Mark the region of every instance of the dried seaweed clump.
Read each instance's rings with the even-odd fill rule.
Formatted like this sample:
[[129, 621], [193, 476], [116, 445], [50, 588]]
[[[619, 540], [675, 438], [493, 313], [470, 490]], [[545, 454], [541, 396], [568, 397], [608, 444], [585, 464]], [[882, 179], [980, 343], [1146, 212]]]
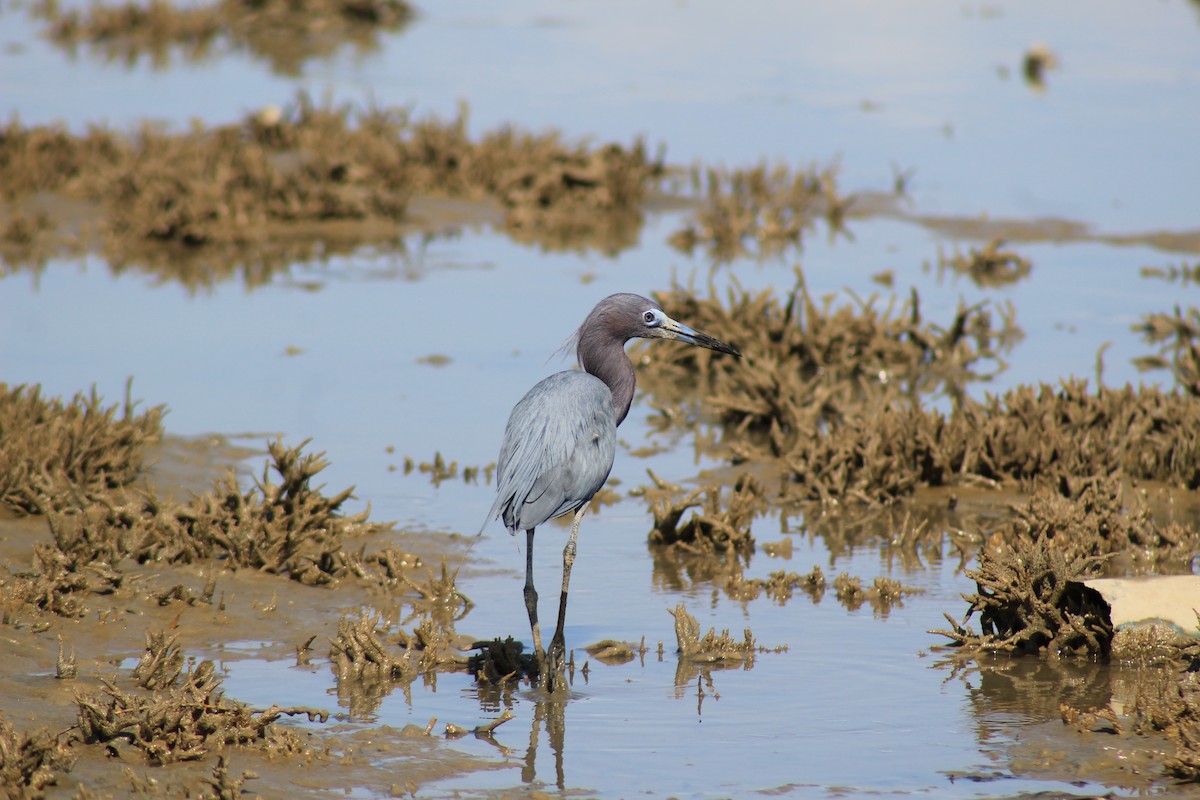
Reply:
[[1014, 508], [1015, 518], [993, 534], [988, 545], [995, 553], [998, 548], [1012, 548], [1019, 541], [1039, 541], [1043, 546], [1060, 550], [1071, 558], [1114, 555], [1121, 557], [1124, 568], [1135, 573], [1151, 569], [1161, 573], [1166, 566], [1187, 572], [1194, 555], [1200, 551], [1200, 531], [1187, 529], [1175, 523], [1162, 526], [1155, 523], [1141, 495], [1135, 492], [1123, 493], [1120, 481], [1112, 478], [1085, 482], [1068, 496], [1047, 488], [1039, 489], [1026, 505]]
[[58, 773], [70, 771], [76, 758], [70, 751], [68, 745], [44, 731], [28, 734], [18, 731], [0, 715], [0, 795], [13, 800], [32, 800], [43, 797], [45, 788], [57, 783]]
[[109, 594], [121, 587], [124, 581], [123, 574], [106, 561], [95, 559], [81, 550], [71, 551], [65, 550], [58, 544], [44, 545], [34, 544], [34, 564], [32, 569], [15, 573], [11, 581], [0, 581], [0, 594], [8, 608], [3, 620], [7, 624], [15, 619], [17, 610], [26, 605], [61, 617], [76, 618], [83, 616], [88, 610], [83, 598], [87, 594]]
[[41, 397], [40, 387], [0, 385], [0, 505], [18, 513], [33, 514], [87, 503], [135, 480], [142, 471], [145, 447], [161, 438], [164, 409], [161, 405], [137, 414], [127, 386], [125, 405], [106, 408], [94, 388], [90, 394], [78, 393], [70, 403]]
[[[1117, 748], [1133, 753], [1142, 750], [1148, 763], [1161, 766], [1166, 774], [1179, 780], [1193, 783], [1200, 782], [1200, 684], [1194, 671], [1177, 672], [1177, 663], [1167, 668], [1138, 669], [1129, 678], [1134, 684], [1132, 701], [1104, 705], [1097, 708], [1081, 709], [1064, 702], [1059, 708], [1064, 723], [1086, 733], [1099, 733], [1117, 737]], [[1163, 753], [1163, 748], [1155, 738], [1164, 735], [1176, 746], [1174, 754]]]
[[465, 113], [446, 123], [435, 119], [414, 122], [404, 110], [356, 109], [351, 106], [317, 106], [303, 94], [286, 109], [266, 109], [235, 124], [175, 133], [147, 123], [133, 137], [96, 127], [80, 138], [55, 127], [25, 127], [14, 121], [0, 131], [0, 185], [8, 199], [23, 200], [43, 191], [98, 204], [105, 218], [110, 259], [119, 265], [142, 258], [148, 245], [171, 244], [192, 250], [205, 247], [258, 245], [304, 226], [306, 236], [322, 236], [314, 226], [328, 222], [384, 223], [364, 228], [376, 238], [392, 239], [413, 194], [497, 200], [505, 210], [506, 226], [530, 236], [560, 237], [607, 228], [614, 218], [640, 217], [643, 198], [662, 173], [661, 161], [651, 158], [640, 141], [631, 147], [566, 145], [556, 133], [536, 135], [505, 128], [474, 141], [467, 135]]
[[720, 409], [721, 419], [737, 433], [754, 432], [758, 437], [736, 437], [744, 442], [736, 455], [747, 460], [787, 454], [823, 420], [838, 420], [866, 407], [873, 409], [881, 399], [933, 390], [947, 382], [957, 385], [989, 375], [977, 371], [982, 363], [990, 361], [997, 370], [1002, 364], [999, 354], [1016, 336], [1010, 316], [996, 329], [990, 312], [981, 306], [961, 306], [945, 328], [924, 320], [916, 292], [897, 307], [894, 297], [882, 308], [874, 297], [833, 307], [834, 296], [826, 297], [819, 306], [809, 294], [799, 269], [795, 287], [783, 298], [770, 289], [755, 293], [731, 286], [725, 300], [701, 298], [681, 285], [654, 296], [663, 306], [715, 336], [739, 345], [744, 359], [713, 359], [704, 351], [638, 349], [637, 354], [644, 365], [642, 386], [664, 396], [672, 386], [692, 387], [698, 379], [710, 395], [706, 404]]
[[726, 261], [745, 255], [766, 258], [782, 254], [788, 247], [798, 247], [805, 232], [812, 228], [815, 220], [824, 217], [835, 230], [840, 227], [851, 200], [837, 194], [836, 167], [812, 168], [796, 171], [784, 165], [771, 167], [761, 164], [749, 169], [724, 170], [708, 169], [702, 179], [698, 169], [692, 173], [693, 183], [699, 187], [703, 181], [704, 196], [701, 206], [683, 228], [672, 235], [670, 241], [678, 249], [689, 254], [699, 245], [712, 259]]
[[338, 695], [357, 717], [376, 709], [395, 684], [408, 684], [421, 672], [416, 649], [406, 649], [398, 656], [392, 655], [376, 631], [381, 621], [375, 616], [365, 615], [356, 620], [344, 617], [339, 621], [337, 637], [331, 641], [329, 659], [337, 684]]
[[[963, 597], [970, 604], [961, 624], [946, 614], [952, 629], [931, 631], [948, 638], [968, 656], [990, 651], [1017, 654], [1035, 653], [1051, 658], [1067, 655], [1085, 655], [1100, 658], [1109, 657], [1114, 632], [1106, 604], [1098, 594], [1078, 583], [1096, 575], [1103, 557], [1073, 557], [1040, 538], [1019, 540], [1011, 550], [998, 555], [982, 551], [978, 568], [967, 570], [967, 576], [976, 582], [977, 592]], [[979, 613], [981, 632], [977, 634], [965, 624], [974, 613]]]
[[998, 287], [1016, 283], [1028, 276], [1032, 268], [1031, 261], [1015, 251], [1004, 249], [1002, 240], [994, 239], [980, 249], [972, 248], [966, 253], [956, 252], [950, 256], [940, 255], [939, 264], [941, 269], [949, 269], [958, 274], [967, 276], [979, 287]]
[[687, 612], [684, 604], [680, 604], [674, 609], [669, 611], [675, 619], [675, 631], [680, 655], [682, 659], [694, 662], [715, 663], [724, 662], [743, 662], [752, 663], [757, 650], [757, 646], [750, 630], [745, 628], [743, 640], [736, 640], [730, 637], [728, 629], [717, 635], [714, 628], [701, 637], [698, 621]]
[[[388, 587], [406, 582], [432, 606], [462, 615], [470, 608], [470, 601], [455, 589], [453, 576], [444, 571], [440, 581], [432, 577], [427, 587], [410, 583], [406, 573], [420, 564], [419, 558], [390, 547], [375, 553], [347, 552], [343, 540], [388, 527], [367, 521], [369, 510], [350, 516], [341, 515], [340, 506], [352, 496], [350, 488], [330, 498], [311, 486], [312, 480], [326, 465], [321, 455], [301, 454], [302, 447], [287, 447], [277, 441], [269, 445], [272, 461], [253, 488], [243, 491], [232, 474], [216, 482], [214, 490], [183, 503], [162, 500], [150, 492], [122, 504], [110, 500], [66, 513], [53, 513], [47, 516], [54, 543], [36, 546], [33, 568], [15, 573], [10, 581], [0, 581], [3, 622], [10, 622], [22, 606], [34, 607], [60, 616], [77, 617], [86, 613], [85, 594], [110, 594], [126, 585], [119, 563], [128, 557], [142, 563], [158, 561], [180, 564], [220, 558], [225, 566], [280, 574], [309, 585], [327, 585], [350, 575]], [[211, 602], [215, 581], [211, 581], [199, 597], [180, 585], [160, 595], [159, 601]], [[279, 474], [279, 483], [270, 481], [271, 468]]]
[[175, 684], [181, 673], [184, 660], [182, 649], [177, 641], [179, 633], [156, 632], [146, 631], [146, 649], [133, 671], [132, 676], [139, 687], [150, 690], [168, 687]]
[[[750, 531], [753, 518], [766, 510], [766, 501], [761, 483], [748, 474], [741, 475], [733, 486], [727, 505], [722, 506], [720, 486], [703, 486], [681, 497], [682, 488], [658, 478], [651, 470], [650, 476], [663, 493], [653, 505], [654, 527], [649, 535], [649, 544], [671, 546], [690, 553], [707, 554], [735, 552], [744, 556], [754, 552], [755, 541]], [[702, 508], [701, 513], [693, 513], [689, 519], [681, 524], [684, 513], [692, 508]]]
[[[117, 531], [123, 526], [134, 531], [127, 553], [140, 561], [192, 562], [220, 556], [229, 567], [255, 569], [288, 576], [308, 585], [328, 584], [348, 574], [366, 574], [357, 556], [343, 550], [343, 537], [365, 533], [380, 526], [367, 522], [369, 510], [347, 517], [339, 509], [352, 495], [352, 488], [328, 497], [312, 485], [312, 481], [328, 464], [321, 454], [302, 454], [307, 441], [290, 448], [278, 440], [268, 445], [271, 461], [253, 487], [243, 491], [232, 473], [217, 481], [212, 491], [195, 497], [180, 506], [165, 506], [151, 497], [138, 506], [111, 507], [109, 520]], [[272, 469], [278, 476], [278, 483], [271, 480]]]
[[1142, 371], [1169, 369], [1177, 385], [1192, 396], [1200, 396], [1200, 309], [1189, 307], [1185, 314], [1177, 305], [1172, 314], [1158, 313], [1143, 316], [1142, 321], [1133, 326], [1134, 331], [1140, 333], [1144, 341], [1159, 348], [1156, 354], [1133, 359], [1135, 364]]
[[311, 720], [324, 720], [324, 712], [306, 708], [282, 708], [274, 706], [264, 710], [254, 710], [239, 702], [226, 699], [220, 687], [221, 681], [211, 661], [205, 660], [183, 675], [178, 685], [148, 695], [126, 693], [107, 680], [103, 691], [76, 697], [80, 737], [84, 743], [108, 743], [114, 750], [117, 743], [127, 743], [143, 753], [148, 763], [159, 765], [174, 762], [200, 759], [210, 752], [230, 746], [256, 746], [268, 750], [294, 752], [300, 748], [298, 738], [273, 731], [272, 724], [282, 716], [306, 715]]
[[429, 617], [424, 618], [411, 633], [401, 630], [397, 637], [399, 646], [393, 651], [381, 637], [384, 632], [381, 620], [374, 614], [365, 614], [356, 619], [344, 617], [339, 621], [338, 636], [331, 641], [330, 664], [336, 679], [339, 699], [357, 716], [372, 713], [395, 686], [399, 686], [408, 696], [411, 682], [420, 675], [430, 676], [439, 671], [458, 670], [467, 667], [469, 661], [457, 652], [454, 629]]
[[1133, 704], [1133, 733], [1165, 732], [1176, 746], [1175, 754], [1166, 758], [1163, 765], [1167, 773], [1176, 778], [1190, 782], [1200, 782], [1200, 681], [1197, 672], [1192, 671], [1178, 675], [1171, 675], [1149, 687], [1142, 685]]

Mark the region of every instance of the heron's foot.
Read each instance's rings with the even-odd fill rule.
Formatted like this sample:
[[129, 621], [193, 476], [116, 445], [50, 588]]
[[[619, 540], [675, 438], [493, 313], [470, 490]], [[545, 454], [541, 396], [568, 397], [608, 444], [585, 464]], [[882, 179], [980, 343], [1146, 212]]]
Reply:
[[549, 649], [541, 663], [541, 669], [539, 675], [539, 684], [541, 688], [552, 693], [567, 687], [565, 652], [565, 643], [562, 638], [555, 637], [552, 641]]

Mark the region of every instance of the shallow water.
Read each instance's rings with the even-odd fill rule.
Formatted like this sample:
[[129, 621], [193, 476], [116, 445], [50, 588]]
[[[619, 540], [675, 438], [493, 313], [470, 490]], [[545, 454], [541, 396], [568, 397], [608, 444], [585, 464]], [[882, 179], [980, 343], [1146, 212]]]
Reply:
[[[870, 276], [892, 268], [898, 297], [918, 286], [926, 318], [948, 322], [958, 301], [1011, 300], [1026, 338], [1008, 355], [1009, 369], [973, 392], [1095, 374], [1099, 347], [1109, 385], [1141, 379], [1128, 359], [1148, 351], [1129, 328], [1143, 314], [1194, 303], [1196, 287], [1141, 277], [1140, 267], [1195, 262], [1195, 245], [1163, 250], [1142, 235], [1165, 230], [1196, 238], [1194, 130], [1200, 127], [1200, 7], [1186, 2], [1021, 4], [757, 3], [490, 4], [435, 3], [377, 50], [309, 62], [298, 79], [280, 77], [243, 54], [159, 71], [68, 57], [33, 35], [37, 24], [16, 5], [0, 30], [1, 109], [28, 122], [133, 124], [143, 118], [227, 122], [254, 108], [289, 102], [295, 89], [449, 114], [466, 100], [474, 132], [509, 124], [627, 142], [637, 134], [665, 144], [669, 161], [745, 166], [766, 158], [800, 165], [840, 157], [842, 190], [890, 190], [895, 169], [913, 172], [905, 214], [850, 220], [848, 237], [819, 229], [794, 256], [770, 263], [736, 262], [713, 272], [713, 283], [788, 289], [798, 262], [814, 296], [844, 290], [890, 297]], [[421, 529], [474, 534], [491, 502], [491, 487], [403, 474], [403, 457], [429, 460], [436, 450], [466, 466], [494, 461], [507, 413], [526, 388], [561, 364], [548, 358], [599, 298], [611, 292], [665, 290], [674, 276], [704, 285], [711, 265], [665, 244], [679, 216], [649, 217], [636, 247], [616, 255], [540, 252], [487, 229], [411, 243], [404, 255], [361, 252], [300, 265], [254, 290], [234, 280], [198, 292], [136, 273], [113, 274], [98, 257], [7, 274], [0, 281], [0, 379], [68, 395], [93, 384], [115, 401], [132, 375], [135, 396], [170, 406], [169, 432], [281, 435], [329, 454], [328, 487], [353, 486], [374, 517]], [[443, 745], [507, 766], [420, 787], [421, 797], [543, 787], [607, 796], [879, 795], [987, 796], [1037, 791], [1104, 793], [1106, 787], [1012, 764], [1011, 746], [1059, 719], [1055, 696], [1004, 680], [952, 676], [928, 651], [945, 610], [960, 616], [967, 584], [950, 544], [920, 565], [901, 564], [873, 545], [834, 555], [796, 519], [785, 532], [771, 515], [754, 524], [759, 542], [795, 539], [789, 564], [756, 554], [748, 578], [781, 568], [892, 577], [924, 590], [884, 616], [798, 595], [787, 604], [733, 602], [709, 584], [672, 588], [656, 577], [645, 542], [650, 516], [643, 501], [628, 497], [584, 522], [566, 637], [577, 648], [605, 638], [647, 643], [645, 659], [617, 667], [593, 662], [563, 710], [561, 741], [537, 721], [527, 695], [510, 697], [517, 719], [497, 729], [496, 744], [470, 737]], [[939, 249], [981, 245], [966, 226], [981, 217], [1029, 222], [1058, 217], [1084, 225], [1087, 237], [1009, 244], [1034, 262], [1032, 276], [1008, 288], [984, 289], [936, 269]], [[520, 547], [495, 523], [472, 549], [479, 567], [459, 585], [477, 606], [458, 628], [483, 638], [524, 631]], [[337, 707], [332, 674], [318, 658], [312, 668], [256, 657], [256, 646], [220, 646], [230, 695], [249, 702]], [[751, 669], [722, 670], [678, 685], [670, 609], [682, 601], [706, 628], [752, 629], [760, 645], [788, 649], [757, 656]], [[462, 676], [440, 676], [436, 685], [393, 692], [360, 727], [424, 725], [433, 717], [467, 727], [487, 722], [502, 710]], [[614, 475], [623, 491], [646, 482], [645, 469], [681, 483], [714, 465], [646, 424], [652, 410], [639, 398], [623, 428]], [[1061, 59], [1040, 90], [1020, 78], [1021, 54], [1041, 40]], [[549, 526], [537, 535], [540, 586], [556, 586], [563, 531]], [[1069, 761], [1085, 745], [1065, 735], [1057, 744]], [[626, 452], [649, 444], [671, 447], [644, 459]], [[421, 361], [432, 354], [450, 358], [443, 367]]]

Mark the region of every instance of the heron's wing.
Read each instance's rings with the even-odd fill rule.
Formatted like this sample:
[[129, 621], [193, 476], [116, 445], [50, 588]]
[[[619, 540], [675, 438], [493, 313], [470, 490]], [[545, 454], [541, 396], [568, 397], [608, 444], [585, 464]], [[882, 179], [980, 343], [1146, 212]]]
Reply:
[[487, 520], [500, 516], [511, 532], [531, 529], [556, 516], [577, 510], [602, 487], [611, 470], [615, 453], [616, 425], [611, 393], [602, 381], [584, 372], [558, 372], [535, 385], [515, 407], [508, 421], [497, 467], [497, 496]]

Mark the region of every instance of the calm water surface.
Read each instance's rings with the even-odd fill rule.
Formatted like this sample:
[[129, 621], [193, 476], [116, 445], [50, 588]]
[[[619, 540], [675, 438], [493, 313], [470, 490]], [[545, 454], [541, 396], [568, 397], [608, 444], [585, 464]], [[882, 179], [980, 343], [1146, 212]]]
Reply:
[[[507, 123], [605, 140], [663, 142], [671, 162], [746, 166], [764, 159], [798, 165], [840, 159], [843, 190], [889, 190], [896, 171], [912, 171], [910, 214], [1077, 221], [1097, 236], [1195, 232], [1200, 118], [1200, 5], [1178, 2], [967, 3], [429, 3], [414, 23], [369, 54], [347, 50], [287, 78], [238, 53], [194, 65], [178, 58], [165, 70], [105, 63], [82, 51], [71, 58], [37, 37], [37, 23], [17, 5], [0, 16], [0, 109], [25, 121], [130, 126], [141, 120], [227, 122], [264, 105], [287, 103], [297, 91], [450, 115], [465, 100], [475, 132]], [[611, 292], [667, 289], [673, 277], [708, 279], [710, 264], [677, 253], [664, 243], [681, 219], [668, 213], [648, 219], [637, 246], [612, 257], [591, 253], [546, 254], [489, 231], [467, 230], [396, 255], [367, 251], [295, 267], [265, 287], [250, 289], [235, 281], [197, 292], [137, 274], [113, 275], [98, 257], [0, 278], [0, 379], [67, 395], [93, 384], [114, 400], [132, 374], [136, 396], [170, 405], [169, 432], [280, 434], [328, 453], [327, 486], [353, 485], [376, 517], [430, 530], [474, 533], [491, 502], [491, 487], [450, 481], [438, 487], [393, 469], [407, 455], [482, 465], [494, 460], [508, 410], [530, 385], [562, 364], [548, 358], [599, 298]], [[421, 790], [423, 796], [557, 785], [603, 796], [742, 796], [765, 789], [780, 795], [968, 796], [1103, 788], [1013, 778], [999, 754], [1026, 727], [1058, 718], [1055, 707], [986, 702], [989, 687], [951, 678], [927, 653], [943, 610], [959, 615], [967, 585], [951, 547], [918, 566], [902, 567], [871, 546], [835, 557], [795, 519], [785, 533], [774, 516], [756, 522], [758, 541], [796, 540], [790, 563], [757, 555], [746, 573], [757, 578], [779, 568], [889, 576], [925, 590], [884, 617], [799, 595], [786, 605], [732, 602], [708, 585], [668, 590], [655, 577], [645, 542], [650, 516], [642, 500], [627, 499], [586, 521], [573, 578], [568, 641], [577, 646], [608, 638], [649, 643], [644, 662], [592, 668], [565, 709], [561, 743], [538, 731], [528, 698], [512, 697], [517, 718], [496, 732], [504, 751], [472, 737], [445, 745], [512, 765]], [[947, 236], [908, 219], [852, 220], [847, 238], [819, 229], [798, 253], [771, 263], [737, 262], [716, 272], [715, 282], [787, 289], [800, 263], [814, 296], [844, 290], [890, 297], [870, 276], [891, 268], [900, 297], [917, 286], [927, 318], [948, 323], [958, 302], [1011, 301], [1025, 335], [1000, 378], [976, 391], [1095, 373], [1096, 352], [1107, 343], [1104, 378], [1110, 385], [1141, 379], [1128, 360], [1146, 350], [1129, 328], [1143, 314], [1195, 303], [1196, 288], [1140, 277], [1140, 267], [1195, 262], [1196, 254], [1091, 240], [1012, 245], [1035, 264], [1029, 279], [990, 291], [936, 272], [938, 252], [982, 243]], [[484, 636], [524, 631], [519, 547], [495, 524], [474, 551], [495, 572], [460, 585], [477, 605], [459, 629]], [[752, 629], [760, 644], [787, 650], [758, 656], [752, 668], [721, 671], [677, 685], [670, 609], [682, 601], [706, 628]], [[249, 702], [335, 706], [330, 673], [248, 658], [229, 660], [228, 693]], [[442, 676], [436, 687], [391, 694], [366, 725], [424, 725], [432, 717], [470, 727], [497, 715], [464, 677]], [[645, 469], [683, 483], [710, 466], [685, 442], [647, 459], [619, 452], [614, 474], [625, 490], [645, 482]], [[1021, 55], [1036, 42], [1046, 42], [1061, 62], [1039, 90], [1020, 78]], [[667, 443], [646, 425], [651, 409], [637, 400], [620, 436], [626, 450]], [[562, 533], [547, 527], [536, 552], [542, 585], [555, 584]], [[951, 774], [997, 771], [998, 782], [951, 781]], [[418, 360], [436, 353], [451, 359], [440, 368]]]

